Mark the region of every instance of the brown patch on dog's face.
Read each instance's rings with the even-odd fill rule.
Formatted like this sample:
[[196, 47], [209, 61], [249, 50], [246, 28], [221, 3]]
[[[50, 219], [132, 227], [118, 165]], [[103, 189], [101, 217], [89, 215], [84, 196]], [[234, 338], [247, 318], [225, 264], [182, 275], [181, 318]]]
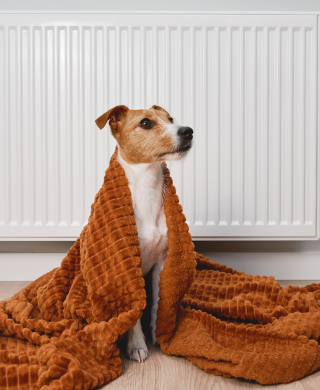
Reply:
[[180, 126], [175, 124], [173, 119], [167, 111], [158, 106], [153, 106], [149, 109], [145, 110], [130, 110], [125, 106], [116, 106], [100, 117], [96, 121], [99, 128], [103, 128], [108, 121], [111, 129], [112, 134], [117, 141], [120, 149], [121, 156], [128, 164], [150, 163], [172, 159], [179, 159], [183, 157], [191, 147], [191, 141], [182, 140], [178, 133]]

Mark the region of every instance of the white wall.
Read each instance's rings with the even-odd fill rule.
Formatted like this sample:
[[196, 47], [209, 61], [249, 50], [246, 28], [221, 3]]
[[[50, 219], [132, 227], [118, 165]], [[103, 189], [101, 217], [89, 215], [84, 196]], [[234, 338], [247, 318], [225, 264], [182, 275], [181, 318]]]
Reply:
[[253, 11], [302, 12], [311, 12], [320, 11], [320, 0], [160, 0], [119, 0], [115, 1], [105, 0], [31, 0], [0, 0], [0, 10], [131, 10], [142, 11], [146, 10], [191, 11], [239, 11], [248, 12]]

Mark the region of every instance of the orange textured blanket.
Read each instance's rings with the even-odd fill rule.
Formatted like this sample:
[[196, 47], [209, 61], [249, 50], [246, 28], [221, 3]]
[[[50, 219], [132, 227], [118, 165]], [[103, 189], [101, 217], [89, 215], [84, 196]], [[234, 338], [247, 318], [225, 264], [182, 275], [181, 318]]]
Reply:
[[[63, 260], [60, 267], [43, 276], [16, 294], [8, 301], [0, 301], [0, 389], [92, 389], [117, 378], [121, 373], [121, 363], [117, 342], [141, 316], [146, 304], [146, 296], [142, 274], [139, 242], [130, 190], [124, 171], [118, 162], [116, 151], [105, 174], [104, 182], [91, 207], [91, 215], [79, 238]], [[318, 369], [320, 365], [320, 313], [318, 305], [320, 298], [320, 285], [313, 284], [302, 288], [289, 286], [283, 289], [272, 277], [250, 276], [215, 263], [196, 253], [169, 172], [166, 168], [166, 191], [164, 205], [168, 234], [168, 256], [160, 276], [159, 302], [156, 335], [162, 351], [167, 354], [184, 356], [206, 372], [227, 377], [239, 377], [265, 384], [284, 383], [296, 380]]]

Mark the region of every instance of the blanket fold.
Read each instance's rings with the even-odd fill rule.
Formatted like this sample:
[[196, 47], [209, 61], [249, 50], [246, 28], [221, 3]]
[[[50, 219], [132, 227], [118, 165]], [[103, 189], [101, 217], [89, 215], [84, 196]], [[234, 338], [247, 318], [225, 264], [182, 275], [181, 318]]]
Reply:
[[[30, 284], [7, 301], [0, 302], [0, 389], [91, 389], [109, 382], [121, 375], [121, 360], [117, 343], [142, 315], [146, 302], [145, 282], [142, 276], [141, 255], [130, 190], [124, 171], [118, 162], [116, 150], [105, 173], [103, 185], [95, 197], [90, 216], [78, 239], [62, 261], [60, 266]], [[162, 351], [169, 355], [183, 356], [206, 372], [227, 377], [239, 377], [265, 384], [288, 383], [311, 373], [320, 368], [320, 284], [312, 284], [302, 288], [289, 286], [282, 289], [273, 277], [247, 275], [214, 262], [195, 252], [186, 220], [167, 167], [165, 173], [166, 189], [164, 205], [168, 234], [168, 255], [160, 275], [156, 336]]]

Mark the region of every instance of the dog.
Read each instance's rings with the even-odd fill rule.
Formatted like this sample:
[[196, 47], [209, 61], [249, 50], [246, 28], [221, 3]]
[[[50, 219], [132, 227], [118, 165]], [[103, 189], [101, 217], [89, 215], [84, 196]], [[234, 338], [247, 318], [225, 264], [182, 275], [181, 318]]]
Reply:
[[[96, 123], [101, 130], [109, 122], [112, 135], [116, 139], [118, 147], [118, 160], [125, 172], [130, 188], [141, 251], [143, 276], [152, 271], [152, 290], [153, 300], [151, 310], [151, 326], [152, 344], [157, 344], [155, 335], [160, 274], [166, 259], [168, 247], [167, 242], [167, 228], [163, 201], [165, 192], [164, 161], [180, 160], [187, 155], [192, 146], [193, 138], [193, 131], [190, 127], [180, 126], [172, 116], [164, 109], [154, 104], [150, 109], [132, 110], [122, 104], [111, 109], [97, 119]], [[135, 326], [128, 331], [126, 354], [129, 359], [144, 362], [148, 355], [148, 350], [139, 319]]]

